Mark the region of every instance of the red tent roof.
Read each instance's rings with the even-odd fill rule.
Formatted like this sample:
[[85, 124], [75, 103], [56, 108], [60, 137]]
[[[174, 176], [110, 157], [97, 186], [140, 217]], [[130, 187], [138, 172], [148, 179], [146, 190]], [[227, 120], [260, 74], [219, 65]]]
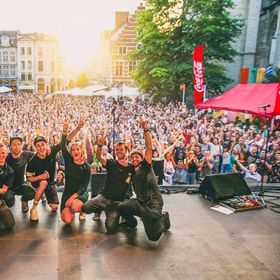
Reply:
[[277, 82], [272, 84], [239, 84], [234, 87], [223, 94], [214, 98], [198, 104], [196, 106], [197, 109], [208, 109], [208, 108], [220, 110], [226, 110], [247, 113], [265, 117], [265, 110], [259, 107], [268, 104], [271, 106], [266, 108], [267, 117], [272, 118], [273, 116], [280, 115], [280, 95], [278, 93], [278, 86]]

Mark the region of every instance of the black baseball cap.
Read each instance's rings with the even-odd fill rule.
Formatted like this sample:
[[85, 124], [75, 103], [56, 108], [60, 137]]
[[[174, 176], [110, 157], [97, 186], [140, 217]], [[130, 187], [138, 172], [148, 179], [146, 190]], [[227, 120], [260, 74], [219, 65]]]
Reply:
[[46, 143], [47, 143], [47, 141], [45, 137], [41, 136], [37, 136], [37, 138], [36, 136], [33, 142], [34, 143], [34, 147], [38, 142], [42, 141]]
[[18, 136], [15, 136], [10, 138], [10, 143], [9, 141], [10, 145], [11, 145], [14, 140], [19, 140], [22, 144], [23, 142], [23, 138]]

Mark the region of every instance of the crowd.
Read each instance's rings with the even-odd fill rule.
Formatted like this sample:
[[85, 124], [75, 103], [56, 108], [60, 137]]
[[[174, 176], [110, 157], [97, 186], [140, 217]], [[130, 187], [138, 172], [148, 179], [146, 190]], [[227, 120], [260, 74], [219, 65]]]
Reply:
[[[207, 112], [202, 115], [198, 115], [181, 103], [155, 104], [148, 102], [133, 102], [123, 98], [108, 102], [97, 98], [56, 96], [48, 99], [44, 96], [21, 93], [7, 99], [0, 97], [0, 142], [8, 145], [10, 137], [19, 136], [23, 137], [24, 151], [34, 151], [33, 141], [36, 136], [40, 135], [45, 137], [51, 146], [58, 144], [61, 136], [60, 130], [64, 119], [75, 120], [71, 126], [75, 127], [80, 116], [86, 118], [86, 124], [77, 135], [77, 139], [83, 142], [86, 149], [86, 162], [91, 165], [92, 173], [106, 171], [96, 156], [98, 139], [103, 131], [107, 130], [107, 137], [101, 152], [108, 159], [114, 158], [113, 145], [120, 140], [126, 142], [129, 151], [135, 148], [145, 150], [145, 143], [142, 131], [137, 122], [140, 117], [149, 120], [152, 139], [153, 159], [154, 163], [162, 162], [162, 172], [155, 173], [169, 184], [194, 184], [199, 182], [207, 175], [212, 174], [244, 171], [244, 176], [248, 176], [259, 182], [262, 174], [265, 182], [280, 182], [280, 131], [274, 131], [267, 142], [267, 129], [265, 125], [261, 127], [248, 121], [242, 122], [238, 119], [234, 122], [229, 122], [223, 117], [215, 118]], [[59, 178], [63, 177], [65, 162], [60, 151], [57, 155], [57, 170], [60, 170]], [[269, 152], [265, 155], [266, 146]]]

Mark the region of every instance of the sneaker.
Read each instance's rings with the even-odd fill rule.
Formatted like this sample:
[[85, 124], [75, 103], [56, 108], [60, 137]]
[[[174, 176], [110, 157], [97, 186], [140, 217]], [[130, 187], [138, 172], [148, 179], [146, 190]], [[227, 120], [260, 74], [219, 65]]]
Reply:
[[44, 191], [41, 197], [41, 201], [44, 203], [47, 201], [46, 196]]
[[95, 221], [100, 220], [101, 213], [95, 213], [92, 219]]
[[121, 225], [126, 227], [132, 229], [137, 227], [137, 222], [136, 218], [132, 216], [132, 217], [127, 218], [125, 222], [123, 223], [121, 223]]
[[27, 201], [23, 201], [22, 199], [21, 203], [22, 201], [22, 205], [21, 209], [22, 207], [22, 212], [26, 213], [27, 212], [29, 211], [28, 202]]
[[171, 226], [168, 212], [163, 212], [162, 214], [164, 225], [164, 231], [168, 231], [170, 227]]
[[79, 221], [83, 222], [84, 221], [86, 220], [86, 214], [82, 212], [80, 212], [79, 217]]
[[30, 220], [34, 222], [38, 221], [39, 220], [38, 217], [37, 208], [32, 207], [31, 211], [30, 212]]
[[0, 201], [0, 219], [5, 226], [10, 229], [14, 227], [15, 223], [15, 220], [13, 215], [11, 211], [4, 201]]

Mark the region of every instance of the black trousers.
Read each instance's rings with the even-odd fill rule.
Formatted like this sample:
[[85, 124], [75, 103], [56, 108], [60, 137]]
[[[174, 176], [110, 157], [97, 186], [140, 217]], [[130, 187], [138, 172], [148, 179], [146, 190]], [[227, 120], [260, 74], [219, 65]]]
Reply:
[[106, 217], [105, 226], [109, 234], [110, 233], [115, 233], [117, 230], [119, 223], [119, 216], [120, 218], [117, 208], [119, 202], [109, 199], [100, 194], [83, 204], [81, 211], [87, 214], [94, 213], [100, 213], [105, 210]]
[[157, 241], [161, 236], [164, 230], [164, 223], [161, 211], [161, 209], [151, 208], [143, 203], [134, 198], [127, 200], [119, 204], [118, 207], [119, 214], [123, 217], [128, 220], [133, 216], [137, 216], [141, 218], [143, 222], [145, 230], [146, 233], [149, 239], [153, 241]]
[[0, 196], [0, 200], [3, 200], [9, 208], [13, 206], [15, 202], [15, 197], [13, 191], [10, 189], [8, 189], [5, 194], [1, 195]]
[[21, 185], [17, 186], [13, 189], [13, 193], [17, 195], [21, 195], [22, 196], [21, 200], [26, 201], [28, 201], [34, 199], [35, 193], [35, 189], [26, 182], [25, 182]]

